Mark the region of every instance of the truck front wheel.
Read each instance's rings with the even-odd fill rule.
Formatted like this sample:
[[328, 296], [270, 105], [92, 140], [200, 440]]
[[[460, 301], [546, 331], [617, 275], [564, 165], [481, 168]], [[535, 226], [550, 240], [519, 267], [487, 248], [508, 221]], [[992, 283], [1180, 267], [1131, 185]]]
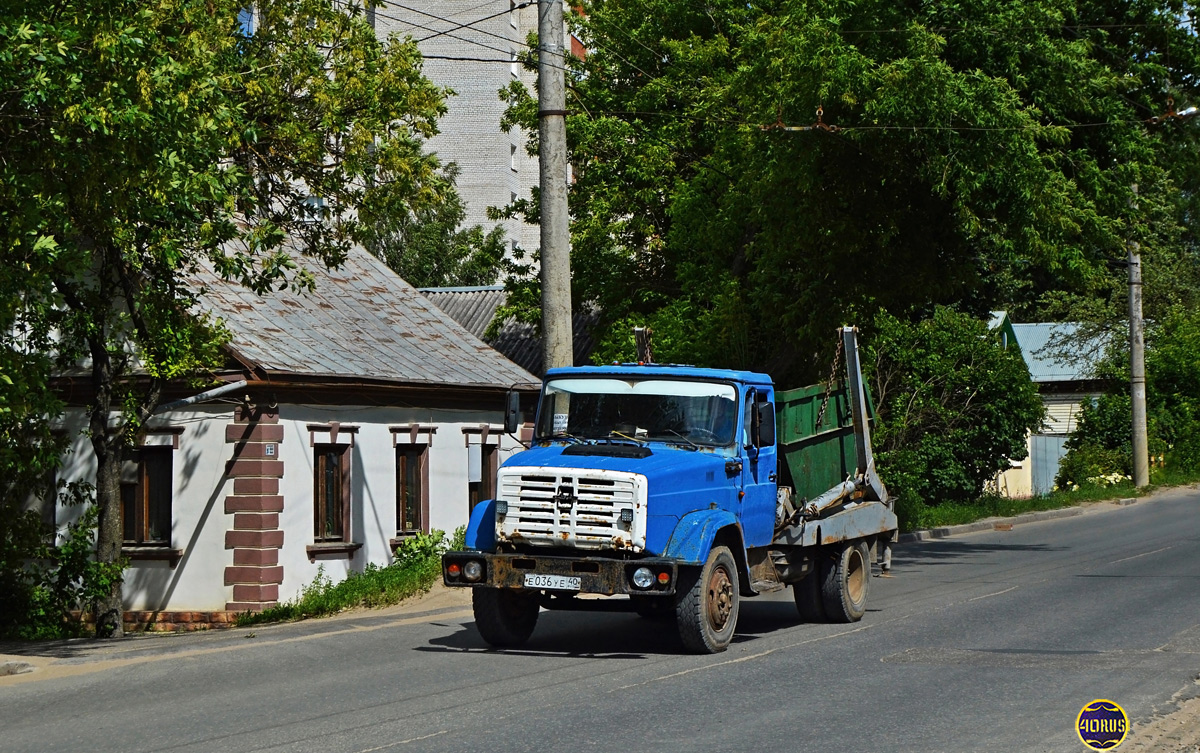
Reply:
[[738, 573], [735, 561], [729, 549], [724, 546], [716, 546], [711, 550], [706, 562], [691, 585], [679, 595], [676, 605], [676, 622], [681, 639], [687, 649], [699, 653], [718, 653], [727, 648], [735, 632], [739, 609], [739, 594]]
[[481, 636], [488, 644], [498, 647], [511, 647], [521, 645], [529, 639], [536, 625], [540, 608], [535, 594], [505, 589], [477, 587], [472, 589], [472, 603], [475, 622]]
[[864, 541], [844, 546], [834, 560], [828, 564], [822, 586], [823, 601], [826, 614], [832, 622], [855, 622], [861, 619], [865, 613], [871, 574], [870, 567], [869, 549]]

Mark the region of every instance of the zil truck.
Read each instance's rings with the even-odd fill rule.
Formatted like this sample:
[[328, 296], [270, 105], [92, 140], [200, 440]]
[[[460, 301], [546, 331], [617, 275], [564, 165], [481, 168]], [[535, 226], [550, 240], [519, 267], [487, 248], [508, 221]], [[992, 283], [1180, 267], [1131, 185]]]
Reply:
[[[550, 369], [542, 384], [530, 448], [511, 456], [498, 470], [495, 499], [475, 505], [468, 524], [465, 549], [443, 555], [443, 581], [449, 587], [472, 587], [474, 621], [484, 641], [499, 648], [520, 645], [532, 636], [541, 609], [626, 610], [648, 617], [674, 620], [684, 647], [699, 654], [724, 651], [735, 634], [742, 599], [791, 587], [800, 617], [806, 621], [857, 622], [865, 613], [873, 562], [888, 571], [898, 524], [892, 502], [874, 467], [870, 439], [871, 408], [861, 375], [855, 328], [843, 327], [839, 333], [847, 371], [845, 384], [776, 392], [769, 376], [760, 373], [659, 364], [628, 364]], [[515, 393], [507, 405], [506, 427], [511, 434], [521, 419]]]

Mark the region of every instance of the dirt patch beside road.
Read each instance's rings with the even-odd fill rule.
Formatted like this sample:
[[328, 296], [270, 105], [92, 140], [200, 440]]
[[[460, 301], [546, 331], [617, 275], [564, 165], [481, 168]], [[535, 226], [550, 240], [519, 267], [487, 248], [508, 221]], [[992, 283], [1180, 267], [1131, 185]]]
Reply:
[[1118, 748], [1123, 753], [1200, 753], [1200, 697], [1193, 697], [1179, 702], [1176, 711], [1157, 717], [1143, 724], [1136, 724], [1124, 743]]

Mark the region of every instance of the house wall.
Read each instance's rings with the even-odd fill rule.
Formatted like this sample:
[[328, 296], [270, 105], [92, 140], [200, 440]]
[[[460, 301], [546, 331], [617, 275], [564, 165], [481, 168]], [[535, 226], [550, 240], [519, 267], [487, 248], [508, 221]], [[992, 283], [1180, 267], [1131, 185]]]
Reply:
[[[425, 527], [451, 533], [468, 522], [468, 445], [482, 442], [481, 424], [489, 427], [486, 443], [499, 446], [499, 463], [522, 448], [501, 430], [502, 414], [498, 411], [461, 411], [393, 408], [280, 405], [279, 417], [285, 433], [279, 451], [285, 470], [280, 489], [286, 503], [279, 522], [285, 534], [280, 556], [284, 577], [278, 593], [281, 601], [292, 598], [315, 579], [320, 568], [336, 583], [352, 571], [361, 571], [368, 562], [386, 564], [392, 560], [391, 540], [396, 537], [396, 451], [394, 441], [407, 442], [412, 438], [407, 426], [436, 427], [432, 434], [418, 427], [418, 444], [428, 443], [429, 517]], [[314, 455], [311, 444], [329, 442], [329, 432], [311, 431], [309, 426], [326, 424], [340, 422], [337, 444], [353, 442], [351, 452], [351, 540], [363, 545], [352, 557], [342, 554], [311, 554], [308, 548], [313, 542]], [[347, 427], [358, 427], [348, 434]]]
[[[230, 563], [230, 552], [225, 549], [225, 533], [228, 525], [223, 503], [231, 488], [225, 465], [231, 454], [225, 436], [225, 428], [234, 416], [229, 405], [209, 404], [154, 419], [150, 428], [182, 427], [180, 434], [149, 434], [147, 444], [171, 443], [178, 437], [178, 448], [172, 453], [172, 518], [170, 548], [182, 551], [174, 564], [168, 559], [133, 560], [125, 573], [124, 596], [126, 609], [144, 611], [182, 610], [197, 611], [225, 610], [230, 590], [223, 585], [224, 568]], [[82, 409], [68, 411], [65, 427], [73, 437], [72, 450], [59, 473], [60, 479], [94, 481], [96, 465], [89, 441], [79, 431], [84, 424]], [[56, 509], [56, 523], [61, 531], [78, 517], [82, 510], [60, 506]]]
[[[315, 579], [320, 567], [335, 582], [371, 563], [386, 565], [393, 560], [391, 544], [396, 535], [396, 442], [410, 442], [416, 425], [418, 443], [428, 443], [428, 517], [424, 527], [450, 532], [468, 521], [468, 445], [485, 443], [498, 446], [498, 464], [522, 448], [501, 430], [502, 411], [421, 409], [362, 406], [283, 405], [248, 416], [229, 404], [208, 404], [156, 417], [151, 428], [183, 429], [175, 434], [150, 434], [146, 444], [179, 441], [173, 454], [172, 523], [169, 550], [177, 550], [174, 560], [164, 554], [158, 559], [132, 559], [125, 578], [125, 608], [130, 611], [223, 613], [253, 609], [292, 598]], [[314, 554], [307, 548], [314, 543], [314, 442], [329, 442], [332, 422], [340, 425], [336, 443], [352, 442], [350, 540], [362, 546], [354, 553]], [[69, 410], [63, 428], [75, 438], [59, 477], [64, 480], [95, 480], [95, 464], [89, 444], [80, 431], [84, 424], [82, 409]], [[54, 512], [60, 530], [78, 517], [82, 510], [60, 506]]]
[[[1077, 428], [1079, 416], [1083, 405], [1102, 394], [1097, 392], [1061, 392], [1057, 393], [1042, 393], [1042, 398], [1045, 414], [1043, 425], [1037, 436], [1065, 437]], [[1034, 494], [1034, 436], [1031, 432], [1026, 438], [1026, 459], [1019, 461], [1010, 461], [1013, 467], [997, 476], [994, 482], [996, 491], [1001, 495], [1012, 498], [1027, 498]], [[1039, 476], [1047, 473], [1057, 475], [1057, 459], [1054, 468], [1038, 468]], [[1040, 457], [1038, 463], [1050, 462], [1046, 457]]]

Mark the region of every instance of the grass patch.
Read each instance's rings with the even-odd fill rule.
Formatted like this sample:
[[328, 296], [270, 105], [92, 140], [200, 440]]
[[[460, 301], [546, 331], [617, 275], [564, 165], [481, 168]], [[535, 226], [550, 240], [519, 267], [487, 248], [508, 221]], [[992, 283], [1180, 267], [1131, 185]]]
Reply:
[[1158, 489], [1192, 484], [1200, 481], [1200, 471], [1183, 471], [1168, 469], [1152, 469], [1151, 485], [1137, 490], [1129, 480], [1112, 485], [1082, 484], [1078, 489], [1058, 491], [1051, 494], [1024, 499], [1012, 499], [995, 495], [987, 495], [971, 503], [947, 503], [931, 506], [918, 501], [901, 499], [896, 507], [902, 532], [970, 523], [992, 517], [1012, 517], [1023, 513], [1072, 507], [1083, 503], [1144, 496]]
[[392, 605], [417, 594], [427, 592], [441, 573], [440, 555], [451, 548], [463, 549], [465, 528], [459, 528], [449, 543], [442, 531], [434, 531], [430, 534], [418, 534], [406, 540], [397, 548], [395, 562], [385, 566], [370, 564], [361, 572], [351, 572], [346, 579], [334, 584], [321, 566], [313, 582], [303, 588], [297, 597], [257, 613], [247, 612], [236, 615], [235, 625], [240, 627], [268, 623], [289, 621], [331, 615], [353, 607], [380, 607]]

